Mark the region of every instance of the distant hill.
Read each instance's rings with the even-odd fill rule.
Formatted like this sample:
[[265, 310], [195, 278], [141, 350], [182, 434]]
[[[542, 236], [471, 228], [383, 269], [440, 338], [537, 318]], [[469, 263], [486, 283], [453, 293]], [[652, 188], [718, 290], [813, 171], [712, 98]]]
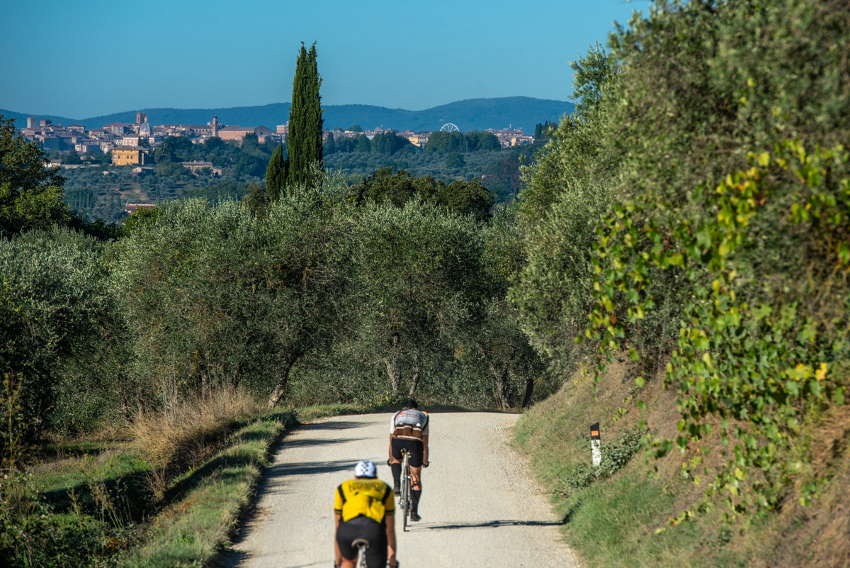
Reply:
[[[419, 111], [414, 111], [367, 105], [329, 105], [324, 108], [325, 128], [346, 128], [356, 124], [368, 130], [377, 127], [399, 130], [436, 131], [446, 122], [453, 122], [463, 131], [513, 126], [532, 134], [536, 124], [547, 120], [557, 122], [563, 114], [572, 112], [574, 104], [568, 102], [527, 97], [506, 97], [463, 100]], [[139, 109], [146, 113], [151, 124], [207, 124], [215, 114], [223, 124], [246, 126], [273, 126], [287, 122], [290, 103], [275, 103], [261, 106], [208, 109]], [[27, 114], [0, 109], [0, 114], [14, 119], [19, 128], [26, 127], [26, 116], [33, 116], [37, 119], [49, 119], [58, 124], [82, 124], [91, 129], [115, 122], [131, 123], [135, 120], [135, 110], [83, 119]]]
[[83, 124], [82, 122], [76, 119], [51, 115], [44, 115], [24, 114], [4, 109], [0, 109], [0, 114], [5, 118], [11, 118], [15, 120], [15, 126], [18, 128], [26, 128], [26, 118], [30, 116], [34, 117], [37, 121], [41, 119], [48, 119], [55, 123], [64, 125], [79, 124]]

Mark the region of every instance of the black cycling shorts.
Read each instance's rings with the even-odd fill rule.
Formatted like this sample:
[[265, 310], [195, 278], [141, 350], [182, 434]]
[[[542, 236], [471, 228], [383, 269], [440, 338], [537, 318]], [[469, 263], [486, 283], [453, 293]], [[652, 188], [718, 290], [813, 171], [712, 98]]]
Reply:
[[423, 463], [423, 442], [419, 440], [397, 438], [393, 438], [391, 442], [392, 457], [401, 461], [402, 457], [401, 453], [402, 449], [406, 449], [410, 454], [410, 465], [414, 467], [421, 467]]
[[387, 561], [387, 545], [385, 525], [362, 515], [345, 522], [341, 522], [337, 530], [336, 539], [343, 557], [347, 560], [356, 560], [358, 550], [351, 544], [356, 538], [365, 538], [369, 543], [366, 556], [368, 568], [385, 568]]

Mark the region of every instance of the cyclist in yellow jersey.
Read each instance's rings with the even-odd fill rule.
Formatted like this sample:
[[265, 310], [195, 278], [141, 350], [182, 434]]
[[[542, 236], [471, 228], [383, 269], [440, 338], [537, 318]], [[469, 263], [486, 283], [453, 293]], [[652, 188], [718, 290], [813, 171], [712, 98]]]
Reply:
[[421, 473], [423, 467], [429, 467], [429, 418], [428, 414], [420, 410], [416, 401], [411, 398], [404, 405], [403, 409], [395, 413], [391, 419], [388, 451], [389, 455], [388, 463], [391, 468], [394, 481], [394, 491], [398, 495], [400, 484], [402, 450], [408, 451], [410, 455], [411, 501], [411, 511], [410, 520], [415, 521], [421, 520], [418, 509], [422, 492]]
[[366, 555], [368, 568], [385, 568], [388, 562], [391, 567], [397, 567], [395, 524], [395, 501], [391, 486], [377, 478], [377, 470], [374, 463], [364, 459], [355, 466], [355, 477], [340, 484], [334, 494], [335, 540], [335, 566], [342, 568], [354, 568], [357, 551], [352, 545], [355, 539], [362, 538], [370, 542]]

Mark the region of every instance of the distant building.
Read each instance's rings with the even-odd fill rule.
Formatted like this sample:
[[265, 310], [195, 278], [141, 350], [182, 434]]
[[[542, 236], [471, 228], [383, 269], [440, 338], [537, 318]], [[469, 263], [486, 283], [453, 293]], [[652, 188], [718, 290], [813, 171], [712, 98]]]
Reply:
[[87, 141], [81, 141], [75, 144], [75, 152], [82, 154], [88, 154], [96, 152], [98, 153], [101, 152], [101, 147], [99, 141], [89, 140]]
[[430, 133], [413, 133], [406, 136], [407, 139], [415, 146], [422, 148], [428, 143], [430, 137]]
[[212, 162], [206, 161], [191, 161], [187, 162], [181, 162], [181, 165], [185, 168], [190, 170], [193, 174], [201, 170], [207, 169], [211, 171], [213, 175], [217, 176], [221, 176], [223, 172], [222, 168], [218, 168], [213, 166]]
[[512, 147], [528, 144], [532, 144], [534, 141], [534, 137], [530, 135], [526, 135], [521, 129], [510, 128], [501, 130], [491, 129], [487, 129], [487, 131], [495, 135], [503, 148]]
[[150, 124], [146, 119], [145, 122], [141, 123], [138, 127], [138, 134], [140, 138], [149, 138], [153, 135], [152, 128]]
[[106, 125], [102, 127], [103, 130], [115, 136], [124, 136], [127, 126], [127, 125], [123, 123], [112, 123]]
[[182, 131], [184, 136], [194, 137], [197, 136], [206, 137], [210, 137], [213, 129], [211, 125], [176, 125], [176, 128]]
[[223, 140], [237, 141], [241, 143], [247, 134], [254, 134], [254, 128], [235, 126], [226, 126], [218, 129], [219, 137]]
[[67, 136], [46, 135], [41, 138], [41, 144], [44, 149], [64, 151], [73, 149], [74, 145], [71, 140], [71, 137]]
[[260, 126], [254, 129], [254, 133], [257, 137], [260, 144], [265, 144], [266, 140], [274, 138], [278, 138], [278, 135], [270, 129], [264, 126]]
[[127, 214], [131, 214], [138, 210], [143, 209], [150, 209], [156, 207], [156, 204], [148, 203], [127, 203], [124, 210]]
[[121, 166], [130, 165], [142, 165], [145, 163], [146, 153], [142, 150], [137, 148], [115, 147], [112, 151], [111, 156], [113, 165]]
[[34, 129], [34, 117], [27, 117], [26, 122], [26, 127], [29, 131]]

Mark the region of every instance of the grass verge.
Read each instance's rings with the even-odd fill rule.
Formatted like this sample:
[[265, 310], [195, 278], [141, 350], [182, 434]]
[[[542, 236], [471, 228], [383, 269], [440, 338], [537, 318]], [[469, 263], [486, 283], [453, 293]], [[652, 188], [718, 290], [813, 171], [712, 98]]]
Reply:
[[149, 526], [144, 543], [121, 557], [117, 565], [127, 567], [184, 567], [205, 565], [227, 538], [242, 512], [249, 503], [263, 466], [267, 465], [272, 445], [294, 421], [294, 414], [277, 412], [267, 415], [235, 432], [229, 445], [207, 462], [177, 479], [172, 488], [174, 502], [159, 513]]
[[227, 448], [199, 467], [176, 479], [166, 494], [172, 504], [161, 512], [151, 524], [144, 543], [122, 557], [118, 565], [126, 568], [159, 567], [192, 567], [208, 565], [227, 541], [240, 519], [253, 502], [256, 486], [264, 466], [268, 465], [273, 447], [285, 431], [299, 422], [305, 422], [322, 417], [363, 412], [365, 408], [355, 405], [338, 404], [305, 407], [295, 412], [271, 413], [234, 433]]
[[[0, 565], [17, 566], [65, 565], [98, 567], [105, 566], [206, 566], [213, 560], [253, 501], [256, 486], [264, 466], [269, 463], [272, 448], [289, 426], [321, 417], [370, 411], [359, 405], [328, 405], [307, 407], [295, 412], [267, 412], [249, 417], [244, 404], [221, 410], [208, 405], [194, 414], [194, 425], [188, 427], [147, 419], [137, 421], [135, 440], [89, 443], [83, 441], [59, 442], [47, 458], [19, 479], [0, 479]], [[143, 440], [151, 442], [147, 451], [142, 451]], [[163, 441], [171, 436], [172, 449]]]
[[[597, 382], [579, 372], [558, 393], [534, 407], [522, 417], [515, 431], [516, 444], [529, 455], [533, 472], [552, 495], [553, 505], [565, 520], [563, 531], [566, 539], [588, 566], [750, 566], [850, 566], [850, 546], [846, 537], [850, 528], [850, 508], [844, 498], [850, 473], [850, 412], [845, 410], [823, 417], [815, 431], [830, 433], [818, 467], [828, 470], [816, 499], [804, 508], [799, 502], [799, 488], [788, 488], [788, 495], [780, 510], [757, 516], [744, 516], [733, 521], [725, 520], [722, 506], [716, 506], [692, 519], [673, 525], [668, 521], [701, 500], [705, 487], [683, 479], [680, 472], [681, 455], [675, 451], [658, 460], [645, 444], [636, 448], [629, 443], [634, 432], [648, 428], [653, 434], [668, 437], [675, 435], [678, 416], [673, 393], [664, 389], [659, 379], [650, 382], [642, 389], [635, 389], [627, 367], [615, 365]], [[589, 425], [598, 421], [602, 428], [603, 465], [594, 471], [590, 464]], [[708, 443], [701, 449], [706, 464], [724, 459], [722, 449]], [[618, 458], [605, 463], [612, 453]]]

